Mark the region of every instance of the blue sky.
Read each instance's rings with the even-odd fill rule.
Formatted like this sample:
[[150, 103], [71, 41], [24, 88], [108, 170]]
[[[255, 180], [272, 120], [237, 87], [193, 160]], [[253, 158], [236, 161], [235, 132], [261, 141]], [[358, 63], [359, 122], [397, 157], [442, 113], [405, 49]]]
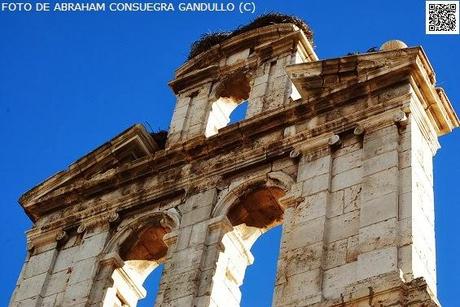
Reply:
[[[191, 43], [203, 33], [218, 30], [230, 30], [249, 21], [254, 15], [234, 13], [12, 13], [0, 12], [0, 158], [0, 203], [2, 211], [0, 215], [0, 263], [4, 264], [0, 281], [0, 305], [6, 306], [25, 257], [25, 231], [32, 226], [16, 201], [22, 193], [79, 158], [134, 123], [146, 123], [154, 129], [167, 129], [175, 101], [167, 82], [172, 79], [174, 70], [184, 62]], [[454, 106], [460, 111], [460, 36], [428, 36], [424, 34], [425, 1], [342, 1], [258, 0], [256, 14], [277, 11], [300, 16], [310, 24], [315, 34], [316, 52], [321, 59], [340, 56], [357, 51], [363, 52], [390, 39], [401, 39], [411, 46], [422, 45], [436, 70], [438, 85], [444, 87]], [[460, 238], [457, 234], [460, 212], [458, 197], [460, 166], [457, 153], [460, 149], [460, 131], [439, 139], [442, 147], [435, 158], [435, 187], [439, 298], [445, 306], [457, 306], [457, 286], [460, 282], [460, 262], [456, 260], [460, 250]], [[255, 263], [248, 271], [243, 290], [243, 306], [268, 306], [270, 302], [276, 255], [279, 243], [279, 228], [261, 237], [253, 249], [256, 259]], [[148, 288], [155, 288], [155, 273], [147, 282]]]

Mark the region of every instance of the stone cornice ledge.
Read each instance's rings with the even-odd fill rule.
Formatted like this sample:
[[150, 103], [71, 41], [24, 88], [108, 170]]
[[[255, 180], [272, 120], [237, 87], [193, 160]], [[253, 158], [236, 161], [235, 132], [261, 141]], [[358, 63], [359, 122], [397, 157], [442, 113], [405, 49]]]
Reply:
[[[164, 199], [175, 190], [187, 191], [190, 187], [190, 181], [195, 185], [211, 176], [220, 176], [254, 164], [261, 163], [287, 156], [291, 150], [303, 143], [307, 143], [312, 139], [326, 133], [340, 133], [354, 128], [357, 123], [395, 107], [402, 107], [408, 103], [405, 96], [373, 105], [347, 116], [345, 122], [343, 117], [336, 114], [335, 118], [328, 115], [347, 103], [353, 103], [359, 98], [372, 96], [375, 91], [376, 96], [382, 89], [396, 84], [411, 82], [411, 76], [416, 75], [420, 65], [415, 65], [411, 69], [390, 71], [386, 74], [371, 78], [345, 88], [340, 92], [334, 92], [314, 100], [308, 99], [296, 102], [280, 110], [262, 113], [257, 117], [248, 119], [221, 129], [217, 135], [209, 138], [198, 137], [164, 150], [157, 151], [151, 156], [121, 166], [113, 170], [105, 176], [99, 176], [95, 179], [77, 181], [41, 196], [31, 194], [28, 199], [21, 198], [21, 203], [26, 211], [35, 220], [45, 214], [76, 203], [87, 202], [95, 192], [104, 193], [147, 177], [161, 175], [158, 184], [158, 191], [143, 191], [142, 201], [152, 201], [147, 195], [152, 195], [153, 199]], [[250, 161], [242, 161], [228, 167], [214, 165], [215, 170], [210, 169], [206, 176], [192, 173], [183, 173], [182, 166], [188, 164], [197, 166], [219, 156], [220, 152], [236, 147], [242, 148], [241, 154], [253, 157]], [[309, 130], [299, 131], [291, 137], [273, 141], [269, 144], [255, 148], [250, 145], [259, 137], [300, 122], [314, 118], [316, 116], [325, 116], [330, 120]], [[91, 206], [92, 213], [97, 211], [95, 202]], [[451, 105], [444, 98], [442, 106]], [[451, 107], [451, 118], [457, 119]], [[82, 218], [87, 209], [77, 214]], [[129, 195], [131, 205], [136, 198]], [[458, 121], [452, 121], [452, 126], [458, 125]], [[415, 49], [420, 56], [421, 49]]]
[[408, 74], [411, 83], [437, 133], [438, 136], [445, 134], [459, 126], [460, 122], [452, 106], [443, 89], [435, 86], [435, 74], [422, 47], [414, 47], [395, 50], [349, 56], [345, 57], [291, 65], [285, 68], [304, 100], [321, 98], [343, 90], [353, 85], [359, 84], [372, 79], [378, 78], [382, 80], [398, 73], [403, 74]]
[[[191, 182], [195, 184], [217, 174], [224, 175], [233, 172], [237, 169], [253, 166], [258, 163], [269, 163], [271, 158], [287, 157], [293, 149], [312, 152], [316, 150], [323, 150], [323, 146], [327, 146], [327, 140], [332, 135], [331, 131], [339, 132], [352, 131], [358, 124], [363, 126], [370, 131], [376, 127], [382, 127], [394, 124], [393, 118], [395, 113], [401, 111], [397, 108], [393, 108], [380, 114], [376, 110], [370, 116], [365, 114], [368, 110], [358, 112], [349, 118], [351, 121], [345, 124], [339, 120], [336, 125], [329, 123], [324, 124], [324, 130], [319, 128], [316, 131], [308, 130], [300, 132], [289, 138], [285, 139], [283, 143], [277, 143], [278, 147], [273, 147], [273, 153], [267, 152], [266, 148], [251, 149], [240, 153], [245, 156], [251, 156], [252, 160], [248, 160], [241, 159], [239, 166], [232, 165], [224, 168], [212, 171], [206, 177], [200, 176], [186, 177], [167, 185], [159, 186], [155, 185], [155, 188], [143, 191], [141, 196], [133, 193], [113, 199], [109, 202], [98, 201], [97, 203], [92, 202], [88, 206], [88, 200], [78, 204], [83, 206], [80, 210], [73, 210], [72, 214], [66, 216], [47, 223], [43, 227], [33, 228], [28, 235], [36, 236], [36, 232], [41, 233], [45, 233], [64, 226], [75, 226], [87, 219], [94, 220], [98, 220], [102, 219], [107, 211], [116, 209], [120, 212], [127, 210], [132, 210], [141, 205], [145, 208], [145, 204], [155, 202], [159, 204], [161, 200], [172, 199], [185, 193]], [[66, 199], [70, 198], [63, 191], [59, 191], [57, 194], [35, 205], [58, 204], [69, 206], [72, 204], [66, 204], [59, 201], [59, 197]], [[405, 95], [397, 99], [392, 99], [396, 106], [401, 106], [403, 101], [407, 101], [407, 96]], [[174, 202], [158, 206], [157, 210], [165, 210], [178, 204]], [[77, 193], [74, 191], [67, 191], [71, 195]], [[312, 148], [312, 143], [317, 144]], [[175, 191], [182, 192], [174, 194]], [[152, 161], [147, 162], [150, 165]]]

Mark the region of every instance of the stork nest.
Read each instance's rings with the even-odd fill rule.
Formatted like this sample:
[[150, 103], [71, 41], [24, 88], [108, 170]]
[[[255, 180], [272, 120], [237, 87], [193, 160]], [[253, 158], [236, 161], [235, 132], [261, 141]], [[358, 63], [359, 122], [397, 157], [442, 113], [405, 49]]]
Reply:
[[195, 41], [192, 45], [187, 60], [189, 60], [203, 52], [207, 51], [212, 47], [225, 41], [226, 40], [243, 33], [262, 27], [277, 24], [283, 24], [290, 23], [295, 25], [301, 29], [305, 34], [308, 40], [313, 44], [313, 33], [311, 29], [304, 21], [297, 17], [276, 13], [269, 13], [260, 16], [247, 25], [241, 26], [230, 32], [215, 32], [202, 35], [199, 40]]

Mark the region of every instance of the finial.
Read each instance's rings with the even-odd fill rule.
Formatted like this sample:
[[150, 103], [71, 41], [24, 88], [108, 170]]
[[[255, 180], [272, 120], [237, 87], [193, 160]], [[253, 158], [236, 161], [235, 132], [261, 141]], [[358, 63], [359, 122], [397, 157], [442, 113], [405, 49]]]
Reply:
[[380, 50], [381, 51], [387, 51], [401, 49], [409, 47], [402, 41], [400, 40], [390, 40], [381, 45]]

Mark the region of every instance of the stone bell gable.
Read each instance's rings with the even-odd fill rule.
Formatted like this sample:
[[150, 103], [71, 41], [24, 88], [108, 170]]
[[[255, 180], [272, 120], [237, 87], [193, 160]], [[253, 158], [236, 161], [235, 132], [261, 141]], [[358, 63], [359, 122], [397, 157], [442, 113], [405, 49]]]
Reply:
[[[258, 238], [275, 226], [283, 225], [272, 306], [439, 306], [436, 296], [436, 264], [432, 159], [439, 148], [438, 138], [458, 127], [459, 121], [444, 91], [436, 86], [435, 74], [422, 47], [408, 47], [400, 41], [386, 42], [379, 51], [320, 61], [313, 51], [308, 26], [291, 17], [271, 16], [238, 31], [212, 38], [211, 46], [202, 43], [169, 84], [178, 98], [168, 134], [150, 134], [140, 125], [135, 125], [23, 195], [19, 202], [35, 225], [27, 232], [28, 254], [10, 302], [10, 306], [133, 306], [147, 294], [142, 282], [158, 265], [165, 264], [155, 306], [239, 306], [246, 267], [255, 261], [250, 248]], [[245, 120], [229, 125], [229, 114], [245, 100], [248, 104]]]

